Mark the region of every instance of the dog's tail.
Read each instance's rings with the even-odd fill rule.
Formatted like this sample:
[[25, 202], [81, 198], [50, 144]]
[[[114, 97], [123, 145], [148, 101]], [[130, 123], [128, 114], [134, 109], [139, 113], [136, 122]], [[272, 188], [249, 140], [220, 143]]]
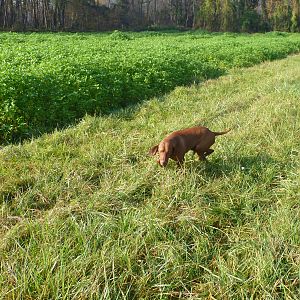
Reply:
[[215, 136], [222, 135], [223, 135], [229, 132], [230, 130], [231, 132], [231, 129], [227, 129], [229, 130], [226, 130], [222, 132], [213, 132]]

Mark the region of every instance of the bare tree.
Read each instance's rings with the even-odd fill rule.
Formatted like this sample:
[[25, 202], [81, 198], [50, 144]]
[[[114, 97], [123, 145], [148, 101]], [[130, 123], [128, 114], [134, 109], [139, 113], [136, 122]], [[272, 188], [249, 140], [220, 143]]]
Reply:
[[1, 29], [16, 30], [102, 30], [122, 28], [127, 29], [145, 28], [150, 25], [161, 26], [178, 26], [186, 28], [201, 28], [213, 31], [237, 31], [241, 30], [252, 31], [276, 30], [299, 31], [300, 25], [300, 0], [0, 0], [0, 25]]

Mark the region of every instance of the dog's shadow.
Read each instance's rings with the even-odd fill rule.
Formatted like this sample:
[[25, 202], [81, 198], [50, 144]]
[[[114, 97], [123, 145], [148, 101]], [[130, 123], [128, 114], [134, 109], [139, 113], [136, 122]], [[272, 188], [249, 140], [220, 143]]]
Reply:
[[266, 169], [271, 165], [278, 165], [279, 162], [266, 153], [260, 153], [256, 155], [242, 156], [226, 157], [228, 158], [216, 157], [217, 158], [210, 157], [205, 161], [199, 161], [195, 159], [187, 161], [185, 164], [185, 169], [198, 172], [202, 174], [206, 177], [213, 178], [213, 179], [232, 176], [239, 172], [253, 176], [258, 177], [265, 172]]

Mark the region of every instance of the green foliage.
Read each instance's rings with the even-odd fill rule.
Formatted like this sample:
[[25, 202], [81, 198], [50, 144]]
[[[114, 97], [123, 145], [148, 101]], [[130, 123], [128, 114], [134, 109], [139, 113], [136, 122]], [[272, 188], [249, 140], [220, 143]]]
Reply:
[[208, 34], [204, 32], [172, 33], [129, 33], [116, 31], [110, 34], [28, 34], [0, 33], [0, 41], [0, 119], [1, 143], [19, 139], [38, 132], [42, 132], [71, 124], [86, 114], [102, 114], [127, 105], [136, 103], [144, 99], [165, 93], [177, 86], [184, 85], [219, 76], [231, 68], [250, 66], [265, 60], [281, 58], [300, 49], [300, 35], [279, 36], [267, 35], [248, 35]]
[[249, 9], [245, 11], [241, 19], [241, 25], [240, 27], [242, 32], [255, 32], [259, 31], [260, 27], [260, 24], [261, 20], [259, 15], [255, 10], [251, 10]]
[[290, 30], [292, 14], [291, 8], [288, 3], [286, 1], [282, 3], [280, 1], [275, 8], [274, 12], [272, 16], [272, 21], [274, 30], [284, 31], [288, 31]]
[[291, 32], [295, 32], [299, 31], [298, 28], [299, 30], [299, 26], [298, 21], [299, 17], [296, 12], [294, 12], [292, 13], [291, 22]]
[[227, 31], [233, 31], [235, 28], [234, 24], [235, 22], [235, 18], [234, 14], [235, 8], [233, 4], [230, 0], [225, 0], [224, 2], [223, 0], [222, 13], [221, 30], [222, 31], [226, 32]]
[[122, 32], [118, 30], [114, 30], [112, 34], [111, 32], [110, 38], [113, 40], [130, 40], [133, 38], [130, 35], [124, 32]]
[[26, 135], [27, 130], [27, 126], [23, 119], [22, 114], [19, 110], [14, 104], [13, 102], [11, 103], [5, 101], [1, 101], [3, 102], [0, 102], [0, 144], [3, 144], [9, 142], [7, 141], [16, 140], [21, 135]]

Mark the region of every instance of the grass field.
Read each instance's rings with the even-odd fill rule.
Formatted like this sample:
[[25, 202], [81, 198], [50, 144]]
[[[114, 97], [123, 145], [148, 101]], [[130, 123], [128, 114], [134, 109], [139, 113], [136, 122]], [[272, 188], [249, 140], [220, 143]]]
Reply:
[[300, 51], [300, 34], [277, 33], [257, 34], [240, 34], [228, 33], [220, 34], [197, 31], [181, 33], [145, 32], [137, 33], [115, 32], [111, 33], [88, 34], [52, 33], [0, 33], [0, 144], [20, 141], [33, 135], [37, 136], [44, 132], [48, 132], [57, 127], [61, 128], [75, 123], [87, 114], [106, 114], [118, 109], [168, 92], [176, 87], [218, 77], [233, 68], [252, 66], [266, 60], [275, 60]]
[[[269, 62], [246, 69], [232, 71], [226, 76], [189, 87], [179, 87], [169, 94], [109, 116], [86, 117], [75, 127], [41, 137], [21, 145], [10, 145], [0, 150], [0, 198], [1, 202], [0, 237], [0, 299], [270, 299], [300, 299], [300, 156], [300, 55], [295, 55], [279, 61]], [[193, 125], [198, 122], [214, 130], [233, 129], [230, 133], [217, 139], [208, 163], [199, 162], [189, 153], [182, 169], [177, 169], [174, 162], [164, 169], [157, 165], [154, 158], [146, 155], [150, 147], [171, 131]]]

